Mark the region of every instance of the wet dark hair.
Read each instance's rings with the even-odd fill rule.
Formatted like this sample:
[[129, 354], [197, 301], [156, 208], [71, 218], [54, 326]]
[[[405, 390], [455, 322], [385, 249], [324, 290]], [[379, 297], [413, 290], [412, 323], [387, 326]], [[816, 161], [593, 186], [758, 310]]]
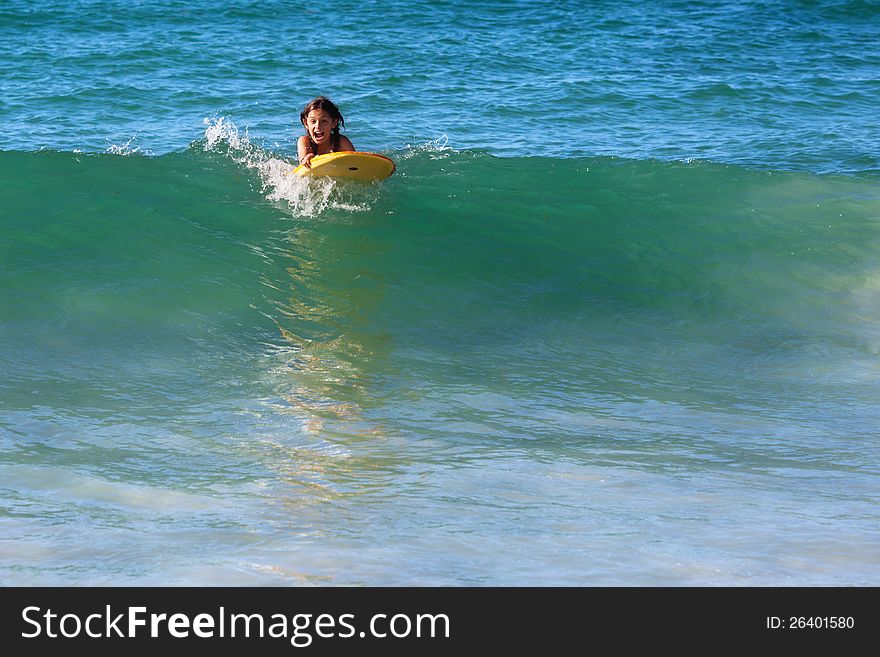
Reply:
[[[306, 128], [306, 120], [308, 115], [311, 111], [320, 109], [326, 111], [330, 117], [338, 122], [331, 134], [331, 149], [335, 151], [339, 147], [340, 128], [344, 126], [344, 119], [338, 108], [328, 97], [322, 96], [318, 96], [311, 101], [305, 106], [300, 115], [301, 122]], [[307, 128], [306, 135], [308, 138], [312, 152], [317, 153], [317, 143], [313, 142]]]

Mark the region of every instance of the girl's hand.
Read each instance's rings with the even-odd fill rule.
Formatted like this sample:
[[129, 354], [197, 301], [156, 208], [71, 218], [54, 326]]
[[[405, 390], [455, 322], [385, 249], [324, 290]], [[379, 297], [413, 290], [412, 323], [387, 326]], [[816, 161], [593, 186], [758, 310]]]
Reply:
[[300, 159], [300, 164], [307, 168], [311, 168], [310, 163], [314, 156], [314, 153], [308, 153]]

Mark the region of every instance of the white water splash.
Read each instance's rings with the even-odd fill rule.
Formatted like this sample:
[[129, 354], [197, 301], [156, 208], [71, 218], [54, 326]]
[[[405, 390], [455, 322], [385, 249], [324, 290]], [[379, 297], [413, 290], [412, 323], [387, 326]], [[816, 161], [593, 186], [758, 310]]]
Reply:
[[257, 172], [261, 181], [261, 191], [268, 200], [285, 202], [296, 217], [315, 217], [329, 209], [343, 210], [349, 212], [360, 212], [370, 210], [372, 195], [366, 187], [352, 188], [331, 178], [307, 178], [292, 174], [296, 165], [285, 159], [276, 156], [250, 141], [247, 131], [241, 134], [234, 122], [224, 116], [203, 119], [206, 126], [204, 151], [222, 153], [238, 164]]
[[423, 143], [414, 145], [408, 143], [405, 147], [405, 152], [399, 157], [402, 161], [423, 153], [427, 153], [433, 159], [445, 158], [457, 152], [448, 145], [449, 139], [446, 134], [442, 134], [436, 138]]
[[154, 155], [154, 153], [148, 149], [144, 149], [139, 146], [132, 146], [132, 143], [136, 140], [140, 133], [138, 132], [122, 145], [111, 144], [104, 152], [107, 154], [125, 156], [137, 155], [150, 156]]

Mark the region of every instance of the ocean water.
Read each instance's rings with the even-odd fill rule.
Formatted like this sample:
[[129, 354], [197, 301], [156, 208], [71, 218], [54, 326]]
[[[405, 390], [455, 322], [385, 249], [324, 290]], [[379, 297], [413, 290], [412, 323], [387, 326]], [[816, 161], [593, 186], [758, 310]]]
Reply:
[[[880, 5], [875, 2], [525, 2], [241, 2], [1, 0], [0, 10], [0, 585], [668, 585], [731, 586], [880, 585], [880, 47]], [[394, 158], [396, 175], [379, 184], [292, 179], [299, 109], [320, 92], [339, 103], [354, 146]]]

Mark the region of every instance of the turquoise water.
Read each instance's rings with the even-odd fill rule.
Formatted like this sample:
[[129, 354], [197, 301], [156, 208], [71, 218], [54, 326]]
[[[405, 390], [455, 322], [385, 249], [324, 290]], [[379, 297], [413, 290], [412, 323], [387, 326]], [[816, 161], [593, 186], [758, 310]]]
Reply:
[[[609, 3], [333, 3], [332, 8], [276, 2], [12, 2], [0, 6], [0, 423], [0, 584], [585, 585], [880, 585], [880, 125], [880, 6], [865, 2], [649, 3], [628, 8]], [[354, 145], [393, 157], [398, 172], [382, 184], [291, 179], [299, 108], [319, 92], [339, 102]]]

